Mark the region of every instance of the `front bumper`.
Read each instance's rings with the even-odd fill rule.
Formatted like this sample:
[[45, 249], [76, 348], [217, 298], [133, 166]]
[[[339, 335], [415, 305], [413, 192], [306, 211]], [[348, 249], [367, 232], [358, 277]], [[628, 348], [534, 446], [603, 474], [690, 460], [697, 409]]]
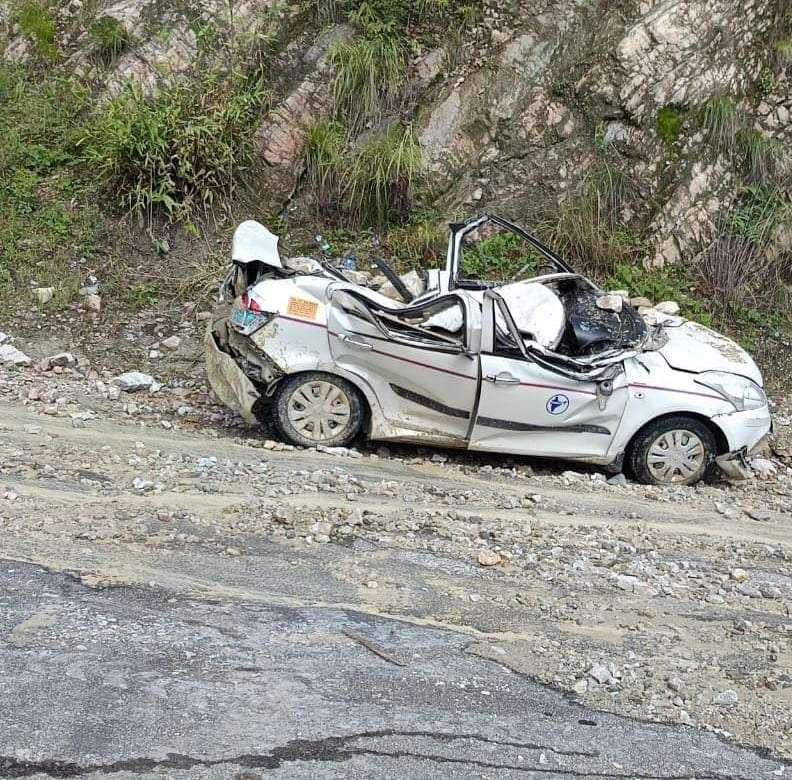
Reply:
[[717, 415], [712, 418], [715, 423], [722, 431], [727, 439], [729, 452], [736, 452], [743, 449], [750, 452], [770, 432], [772, 422], [769, 407], [766, 405], [760, 409]]

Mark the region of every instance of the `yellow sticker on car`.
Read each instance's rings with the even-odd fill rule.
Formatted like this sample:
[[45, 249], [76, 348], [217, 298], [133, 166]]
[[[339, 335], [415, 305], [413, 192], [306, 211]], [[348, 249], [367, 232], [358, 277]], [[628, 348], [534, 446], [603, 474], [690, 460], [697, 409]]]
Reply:
[[287, 310], [287, 314], [311, 320], [315, 320], [318, 312], [318, 303], [300, 298], [291, 297], [288, 301]]

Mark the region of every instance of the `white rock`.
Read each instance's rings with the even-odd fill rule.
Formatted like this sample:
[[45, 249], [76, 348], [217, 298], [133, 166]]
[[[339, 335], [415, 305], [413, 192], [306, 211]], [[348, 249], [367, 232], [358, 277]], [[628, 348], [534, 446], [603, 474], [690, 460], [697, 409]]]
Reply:
[[179, 347], [182, 341], [180, 337], [176, 335], [172, 335], [161, 342], [160, 346], [164, 349], [168, 351], [176, 351]]
[[599, 684], [604, 684], [608, 682], [612, 679], [612, 675], [609, 669], [605, 665], [597, 663], [593, 665], [589, 670], [588, 675]]
[[0, 345], [0, 363], [10, 364], [16, 366], [26, 366], [31, 364], [31, 359], [26, 355], [15, 347], [10, 344]]
[[603, 310], [612, 311], [617, 313], [622, 311], [623, 303], [623, 298], [619, 295], [607, 295], [597, 298], [596, 303], [597, 307]]
[[52, 299], [54, 295], [54, 287], [40, 287], [33, 290], [34, 296], [40, 305], [48, 304]]
[[85, 301], [86, 305], [89, 309], [98, 313], [101, 309], [101, 297], [97, 294], [90, 294], [85, 296]]
[[679, 314], [680, 308], [679, 304], [674, 301], [666, 301], [659, 303], [654, 307], [656, 311], [666, 314], [674, 316]]
[[739, 699], [737, 692], [731, 689], [727, 689], [717, 694], [713, 697], [713, 703], [719, 706], [729, 707], [734, 706], [738, 703]]
[[144, 373], [136, 371], [131, 371], [123, 374], [117, 377], [112, 381], [122, 390], [126, 392], [133, 392], [138, 390], [151, 388], [155, 381], [153, 377]]
[[486, 567], [495, 566], [501, 562], [501, 556], [495, 551], [485, 549], [480, 551], [477, 558], [479, 564]]
[[745, 582], [749, 578], [749, 574], [745, 569], [741, 568], [735, 568], [730, 571], [730, 578], [737, 582]]

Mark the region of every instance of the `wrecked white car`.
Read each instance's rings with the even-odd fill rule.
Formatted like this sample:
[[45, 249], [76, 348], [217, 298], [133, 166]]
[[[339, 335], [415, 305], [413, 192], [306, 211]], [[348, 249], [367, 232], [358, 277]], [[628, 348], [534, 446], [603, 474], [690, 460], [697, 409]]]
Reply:
[[[401, 303], [351, 281], [329, 263], [306, 259], [283, 263], [278, 252], [278, 239], [257, 222], [242, 223], [235, 234], [231, 269], [220, 291], [226, 305], [210, 325], [206, 341], [208, 377], [217, 396], [251, 423], [264, 418], [288, 442], [303, 446], [345, 446], [362, 433], [370, 438], [581, 461], [621, 470], [648, 484], [693, 484], [718, 465], [731, 477], [746, 476], [745, 455], [768, 434], [771, 423], [761, 375], [752, 358], [732, 341], [700, 325], [652, 310], [643, 316], [620, 297], [615, 302], [534, 237], [498, 216], [486, 215], [451, 226], [446, 269], [427, 272], [426, 292], [414, 299], [391, 271], [393, 283], [406, 300]], [[509, 231], [527, 243], [532, 277], [498, 284], [462, 278], [466, 237], [488, 224]]]

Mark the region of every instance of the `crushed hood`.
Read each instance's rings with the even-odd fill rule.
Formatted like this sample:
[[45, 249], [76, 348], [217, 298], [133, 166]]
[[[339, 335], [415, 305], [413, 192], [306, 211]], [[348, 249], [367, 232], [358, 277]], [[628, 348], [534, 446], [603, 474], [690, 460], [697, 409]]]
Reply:
[[732, 340], [700, 324], [676, 319], [673, 324], [669, 322], [663, 330], [668, 342], [659, 350], [672, 369], [690, 372], [721, 371], [736, 374], [749, 378], [761, 386], [762, 382], [761, 372], [749, 354]]

